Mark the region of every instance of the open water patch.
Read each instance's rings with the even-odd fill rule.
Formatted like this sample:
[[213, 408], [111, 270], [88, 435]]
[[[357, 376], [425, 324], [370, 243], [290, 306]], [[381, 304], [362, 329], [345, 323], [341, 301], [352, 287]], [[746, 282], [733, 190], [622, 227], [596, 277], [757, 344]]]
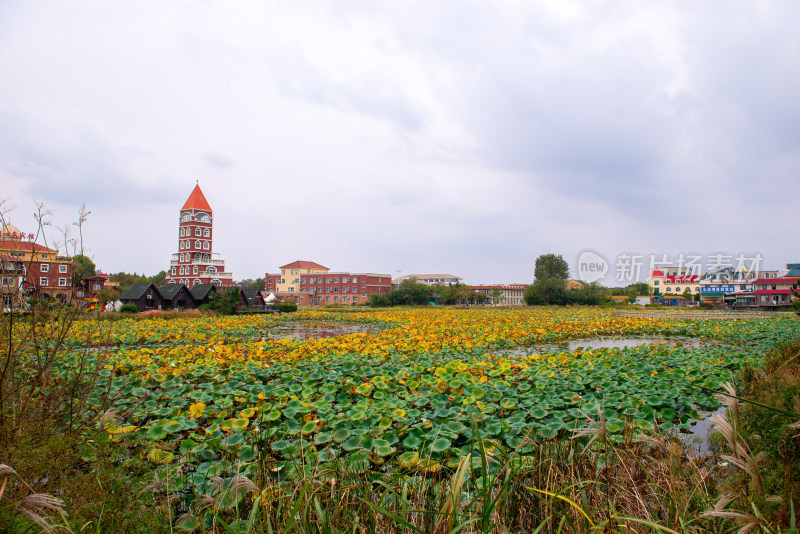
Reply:
[[512, 356], [532, 354], [542, 354], [606, 348], [611, 349], [616, 348], [620, 349], [631, 348], [646, 345], [662, 345], [672, 347], [704, 348], [719, 344], [714, 340], [692, 337], [609, 337], [567, 340], [558, 342], [543, 343], [499, 351], [495, 353]]
[[299, 322], [279, 326], [272, 328], [266, 334], [264, 339], [289, 339], [300, 340], [335, 337], [345, 335], [361, 333], [366, 334], [372, 334], [378, 332], [383, 329], [374, 325], [356, 324], [327, 324], [313, 323], [307, 324]]

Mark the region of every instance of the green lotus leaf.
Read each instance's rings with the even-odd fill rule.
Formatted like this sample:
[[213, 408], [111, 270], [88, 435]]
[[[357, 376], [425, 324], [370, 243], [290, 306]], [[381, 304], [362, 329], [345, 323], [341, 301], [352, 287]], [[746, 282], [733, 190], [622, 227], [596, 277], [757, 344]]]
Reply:
[[361, 436], [357, 435], [353, 435], [346, 439], [341, 445], [344, 450], [349, 451], [353, 450], [357, 448], [361, 447]]
[[158, 441], [162, 440], [166, 437], [168, 433], [164, 426], [159, 424], [155, 424], [147, 430], [148, 431], [144, 434], [146, 438], [152, 441]]
[[384, 430], [389, 429], [392, 425], [393, 421], [392, 419], [387, 417], [382, 417], [378, 424], [378, 427]]
[[337, 443], [341, 443], [347, 439], [351, 433], [349, 429], [343, 428], [338, 428], [333, 432], [332, 436], [333, 440]]
[[179, 449], [181, 453], [185, 455], [189, 453], [197, 444], [197, 442], [191, 439], [183, 439], [180, 444]]
[[533, 417], [537, 419], [542, 419], [548, 415], [548, 413], [545, 409], [541, 407], [537, 407], [529, 411], [529, 414]]
[[314, 438], [314, 443], [318, 445], [323, 444], [329, 442], [332, 438], [330, 433], [325, 432], [321, 432], [317, 434], [316, 434]]
[[254, 446], [248, 445], [239, 449], [237, 453], [238, 458], [244, 462], [248, 462], [252, 461], [256, 459], [258, 455], [257, 450]]
[[380, 446], [374, 447], [374, 450], [377, 455], [384, 457], [393, 454], [396, 450], [395, 448], [387, 445], [382, 445]]
[[423, 440], [418, 437], [414, 435], [409, 435], [403, 442], [404, 448], [411, 449], [417, 449], [423, 444]]
[[272, 450], [276, 452], [280, 452], [284, 450], [292, 444], [290, 441], [286, 440], [280, 440], [273, 442], [271, 445]]
[[315, 421], [309, 421], [302, 426], [301, 431], [302, 434], [305, 435], [313, 432], [316, 431], [317, 426], [317, 422]]
[[447, 450], [450, 448], [451, 444], [450, 440], [440, 437], [433, 441], [429, 447], [432, 452], [442, 452]]
[[241, 444], [246, 440], [245, 436], [241, 433], [237, 432], [230, 435], [224, 438], [222, 442], [223, 446], [228, 447], [228, 448], [237, 446]]
[[275, 421], [281, 418], [281, 414], [282, 415], [280, 411], [276, 409], [269, 412], [264, 415], [264, 419], [268, 421]]

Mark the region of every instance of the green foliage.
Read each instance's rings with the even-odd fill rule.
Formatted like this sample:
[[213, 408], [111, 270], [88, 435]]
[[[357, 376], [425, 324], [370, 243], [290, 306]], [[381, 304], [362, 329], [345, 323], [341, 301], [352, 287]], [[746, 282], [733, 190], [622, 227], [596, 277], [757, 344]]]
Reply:
[[369, 296], [369, 306], [374, 308], [381, 307], [385, 307], [389, 306], [389, 302], [387, 294], [374, 293]]
[[132, 274], [124, 272], [120, 272], [110, 275], [109, 279], [110, 281], [119, 283], [119, 290], [122, 294], [129, 289], [134, 283], [143, 282], [151, 282], [160, 287], [165, 283], [166, 277], [166, 271], [163, 270], [153, 276], [139, 275], [135, 273]]
[[235, 289], [230, 289], [228, 290], [218, 290], [213, 293], [209, 299], [209, 302], [200, 306], [200, 309], [206, 311], [213, 311], [223, 315], [234, 315], [238, 311], [239, 305], [239, 292]]
[[298, 308], [296, 304], [286, 303], [282, 303], [277, 306], [278, 311], [282, 313], [289, 313], [296, 312]]
[[556, 255], [552, 253], [548, 253], [540, 256], [536, 260], [535, 265], [534, 276], [535, 280], [541, 282], [552, 281], [549, 287], [559, 287], [553, 282], [557, 281], [566, 282], [569, 276], [569, 265], [561, 255]]
[[403, 281], [399, 288], [392, 289], [389, 293], [387, 298], [389, 305], [393, 306], [402, 305], [408, 306], [421, 305], [428, 305], [432, 299], [432, 291], [430, 286], [417, 282], [415, 278], [410, 278]]
[[96, 267], [93, 261], [85, 255], [78, 254], [72, 257], [73, 267], [73, 285], [75, 286], [79, 285], [81, 281], [88, 277], [95, 276], [96, 274]]
[[252, 279], [246, 278], [237, 283], [243, 287], [247, 287], [254, 288], [260, 291], [265, 290], [265, 280], [262, 276], [261, 278]]
[[138, 310], [135, 304], [131, 303], [126, 303], [121, 306], [120, 312], [123, 313], [136, 313], [139, 311]]
[[567, 290], [557, 284], [548, 286], [537, 282], [526, 287], [523, 293], [523, 300], [528, 305], [567, 305], [571, 304], [586, 305], [598, 305], [602, 304], [608, 300], [607, 291], [604, 287], [596, 283], [586, 284], [583, 289], [575, 290]]

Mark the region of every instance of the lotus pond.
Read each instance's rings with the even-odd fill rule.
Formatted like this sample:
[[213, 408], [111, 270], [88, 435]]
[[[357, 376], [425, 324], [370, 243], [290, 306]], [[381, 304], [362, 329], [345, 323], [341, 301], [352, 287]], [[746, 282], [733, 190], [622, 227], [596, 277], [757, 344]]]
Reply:
[[[601, 409], [612, 434], [626, 427], [686, 430], [717, 406], [713, 393], [743, 365], [756, 364], [772, 346], [800, 335], [800, 321], [790, 317], [729, 321], [715, 319], [620, 317], [599, 309], [528, 308], [519, 310], [469, 309], [388, 310], [355, 312], [303, 311], [285, 316], [202, 317], [173, 320], [124, 320], [112, 323], [81, 322], [72, 329], [70, 343], [75, 351], [88, 344], [111, 354], [112, 362], [106, 369], [116, 403], [117, 420], [106, 428], [111, 440], [141, 440], [152, 463], [168, 466], [193, 493], [203, 492], [210, 477], [240, 473], [251, 475], [263, 465], [277, 478], [290, 481], [303, 466], [341, 461], [363, 470], [410, 469], [439, 470], [475, 448], [475, 429], [495, 446], [513, 448], [523, 457], [537, 441], [567, 436], [597, 419]], [[346, 332], [334, 337], [301, 338], [277, 337], [279, 332], [332, 327]], [[636, 346], [557, 345], [575, 340], [635, 338]]]

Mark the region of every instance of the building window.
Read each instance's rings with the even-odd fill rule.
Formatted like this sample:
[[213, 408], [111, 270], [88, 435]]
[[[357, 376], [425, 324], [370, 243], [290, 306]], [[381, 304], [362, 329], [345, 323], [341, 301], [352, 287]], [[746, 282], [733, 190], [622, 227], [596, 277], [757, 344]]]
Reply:
[[[181, 240], [179, 244], [180, 251], [184, 249], [184, 241]], [[181, 261], [183, 261], [183, 256], [181, 256]]]
[[366, 292], [362, 292], [362, 297], [366, 297]]
[[198, 267], [196, 264], [193, 269], [193, 274], [198, 274]]
[[49, 272], [49, 264], [41, 264], [40, 267], [40, 272], [44, 273]]
[[180, 222], [187, 222], [192, 220], [192, 217], [190, 213], [188, 212], [184, 212], [181, 216]]
[[211, 266], [212, 267], [208, 267], [205, 272], [208, 273], [216, 273], [217, 271], [217, 269], [215, 267]]
[[48, 278], [44, 277], [40, 277], [40, 286], [45, 287], [48, 285]]
[[180, 230], [180, 237], [184, 237], [185, 235], [185, 230], [186, 229], [182, 228]]
[[334, 283], [338, 283], [339, 282], [339, 278], [338, 277], [334, 277], [333, 279]]
[[[67, 285], [67, 278], [63, 277], [61, 278], [59, 278], [59, 286], [62, 287], [66, 287]], [[99, 285], [98, 285], [94, 288], [97, 289], [99, 288]]]
[[211, 219], [209, 215], [205, 213], [201, 213], [197, 214], [196, 219], [199, 222], [206, 223], [210, 223]]
[[179, 269], [179, 274], [182, 275], [184, 274], [184, 268], [182, 265]]
[[365, 288], [366, 286], [366, 282], [362, 282], [362, 288]]
[[349, 283], [349, 278], [347, 277], [343, 277], [342, 280], [342, 282], [346, 284], [347, 283]]
[[196, 227], [195, 230], [194, 235], [199, 237], [200, 236], [202, 235], [202, 232], [200, 228], [198, 227]]
[[357, 284], [358, 280], [357, 277], [353, 277], [352, 282], [355, 284]]
[[201, 249], [202, 246], [201, 241], [197, 240], [196, 242], [195, 240], [195, 248], [197, 249]]
[[343, 290], [343, 292], [349, 292], [350, 288], [348, 287], [344, 287]]
[[173, 277], [176, 273], [176, 269], [177, 268], [173, 267], [171, 269], [171, 275], [173, 275]]
[[210, 250], [210, 243], [207, 241], [206, 240], [203, 244], [204, 251], [205, 250]]
[[675, 290], [676, 292], [680, 292], [681, 290], [681, 288], [680, 287], [676, 287]]
[[206, 237], [210, 237], [210, 229], [206, 228], [205, 228], [203, 232], [203, 236]]
[[65, 264], [61, 264], [63, 265], [59, 265], [59, 273], [67, 273], [68, 271], [68, 266]]

